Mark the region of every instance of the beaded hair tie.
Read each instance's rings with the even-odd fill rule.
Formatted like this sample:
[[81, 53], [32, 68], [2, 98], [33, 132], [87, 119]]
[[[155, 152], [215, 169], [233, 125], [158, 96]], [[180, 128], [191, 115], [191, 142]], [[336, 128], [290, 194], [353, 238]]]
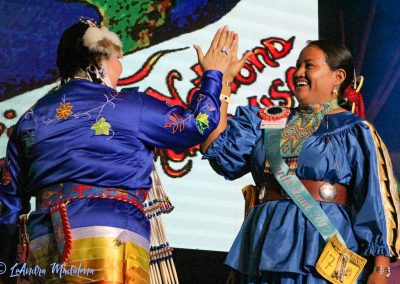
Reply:
[[79, 22], [84, 23], [92, 27], [96, 27], [100, 28], [99, 27], [94, 19], [88, 17], [82, 16], [79, 18]]

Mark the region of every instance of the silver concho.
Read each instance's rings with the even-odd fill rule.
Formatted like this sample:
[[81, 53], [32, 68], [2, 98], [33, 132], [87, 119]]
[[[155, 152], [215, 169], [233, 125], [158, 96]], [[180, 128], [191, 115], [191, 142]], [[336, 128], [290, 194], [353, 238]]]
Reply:
[[319, 194], [322, 199], [327, 201], [331, 201], [335, 199], [337, 195], [337, 191], [336, 187], [332, 184], [327, 182], [323, 182], [319, 189]]

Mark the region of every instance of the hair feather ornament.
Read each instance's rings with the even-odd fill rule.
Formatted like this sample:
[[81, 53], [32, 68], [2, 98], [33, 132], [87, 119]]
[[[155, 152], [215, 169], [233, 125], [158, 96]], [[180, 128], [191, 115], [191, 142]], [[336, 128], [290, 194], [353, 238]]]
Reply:
[[108, 56], [115, 55], [118, 57], [122, 57], [122, 45], [121, 41], [119, 37], [116, 33], [110, 31], [105, 27], [98, 28], [97, 26], [90, 26], [86, 31], [83, 37], [83, 45], [87, 47], [91, 52], [97, 53], [104, 54]]

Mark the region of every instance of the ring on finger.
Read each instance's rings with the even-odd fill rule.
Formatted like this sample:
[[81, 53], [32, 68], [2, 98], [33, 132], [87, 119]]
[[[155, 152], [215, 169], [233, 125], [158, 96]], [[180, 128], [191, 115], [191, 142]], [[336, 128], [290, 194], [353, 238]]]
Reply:
[[228, 56], [230, 52], [230, 48], [225, 46], [224, 45], [221, 49], [221, 52], [223, 52], [227, 54]]

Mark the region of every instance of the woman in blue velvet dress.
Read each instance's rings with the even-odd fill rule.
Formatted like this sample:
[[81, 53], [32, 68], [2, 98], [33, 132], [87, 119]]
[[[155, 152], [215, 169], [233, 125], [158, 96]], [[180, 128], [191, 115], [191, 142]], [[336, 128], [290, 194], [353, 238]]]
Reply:
[[[360, 283], [388, 283], [390, 258], [395, 259], [399, 257], [400, 244], [399, 217], [399, 199], [390, 160], [385, 146], [372, 126], [364, 120], [339, 106], [343, 91], [350, 83], [353, 72], [352, 56], [345, 47], [335, 43], [323, 41], [315, 41], [308, 44], [302, 51], [298, 59], [294, 80], [299, 107], [291, 111], [280, 136], [280, 154], [289, 167], [288, 174], [295, 174], [303, 183], [341, 235], [349, 249], [369, 260], [359, 278]], [[239, 274], [241, 283], [327, 283], [316, 271], [315, 265], [325, 245], [321, 235], [277, 183], [267, 159], [265, 146], [270, 141], [264, 141], [263, 122], [280, 118], [273, 112], [257, 107], [239, 107], [232, 119], [226, 119], [227, 103], [221, 105], [221, 118], [220, 125], [202, 146], [206, 157], [215, 171], [230, 181], [250, 172], [256, 184], [263, 191], [260, 196], [261, 202], [250, 211], [226, 259], [226, 264], [238, 272], [231, 275], [228, 282], [240, 282], [232, 276]], [[321, 183], [333, 185], [338, 191], [336, 196], [326, 198], [319, 191]], [[222, 92], [229, 95], [229, 87]]]
[[[223, 74], [232, 62], [243, 65], [245, 58], [239, 62], [229, 51], [237, 49], [238, 35], [224, 27], [217, 32], [206, 55], [196, 46], [199, 60], [205, 71], [202, 77], [200, 90], [195, 94], [188, 109], [178, 106], [173, 106], [140, 92], [137, 88], [117, 92], [116, 87], [122, 68], [120, 61], [122, 54], [121, 43], [117, 35], [103, 27], [99, 28], [92, 20], [83, 20], [64, 31], [59, 44], [57, 63], [61, 79], [61, 86], [47, 94], [22, 116], [16, 125], [9, 141], [0, 187], [0, 260], [6, 267], [1, 276], [6, 284], [15, 279], [16, 244], [19, 237], [17, 227], [19, 215], [28, 212], [30, 196], [36, 196], [36, 210], [30, 214], [28, 221], [28, 231], [24, 238], [22, 257], [35, 272], [28, 273], [18, 272], [23, 276], [31, 276], [32, 283], [148, 283], [150, 270], [149, 251], [150, 226], [143, 209], [143, 203], [150, 188], [154, 147], [166, 147], [178, 150], [203, 142], [219, 123], [220, 93]], [[26, 245], [29, 240], [29, 252]]]

